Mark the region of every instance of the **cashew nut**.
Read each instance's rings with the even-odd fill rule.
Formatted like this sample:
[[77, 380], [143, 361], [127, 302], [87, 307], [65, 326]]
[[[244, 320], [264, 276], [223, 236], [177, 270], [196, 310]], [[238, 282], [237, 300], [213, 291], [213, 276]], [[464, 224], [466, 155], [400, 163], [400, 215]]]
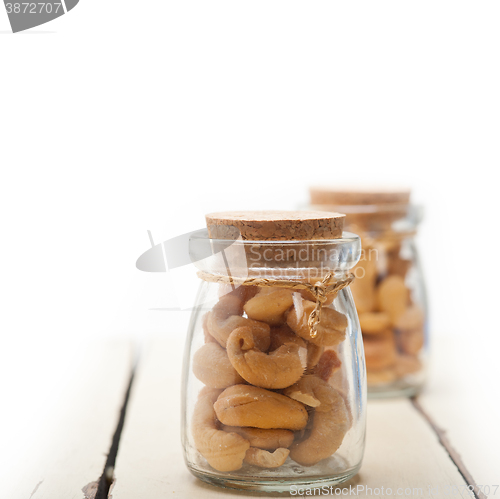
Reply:
[[[316, 398], [312, 392], [307, 391], [303, 391], [295, 385], [291, 386], [293, 387], [288, 387], [284, 392], [285, 395], [309, 407], [317, 407], [321, 404], [320, 400]], [[308, 426], [312, 426], [312, 420], [310, 417], [308, 421]], [[310, 429], [309, 427], [305, 429]]]
[[272, 453], [262, 449], [253, 447], [250, 447], [247, 452], [244, 461], [249, 464], [252, 465], [265, 468], [276, 468], [282, 466], [285, 462], [290, 452], [287, 448], [278, 448]]
[[345, 339], [345, 333], [348, 323], [345, 315], [331, 308], [322, 307], [320, 321], [317, 327], [317, 333], [315, 337], [311, 337], [308, 322], [309, 317], [315, 307], [314, 302], [303, 300], [301, 308], [297, 313], [297, 304], [288, 312], [287, 319], [287, 324], [297, 335], [318, 346], [333, 346], [338, 344]]
[[294, 432], [283, 429], [264, 429], [248, 427], [227, 426], [223, 425], [223, 430], [229, 432], [236, 433], [240, 435], [244, 438], [249, 441], [251, 447], [255, 447], [267, 450], [274, 450], [278, 448], [288, 448], [293, 443], [294, 437]]
[[380, 310], [387, 313], [394, 324], [403, 313], [404, 313], [407, 307], [409, 296], [409, 292], [406, 286], [403, 278], [397, 275], [392, 275], [385, 278], [380, 284], [377, 289], [377, 303]]
[[423, 309], [416, 305], [413, 305], [409, 307], [399, 316], [394, 325], [396, 329], [403, 331], [414, 330], [423, 328], [425, 319]]
[[280, 326], [275, 327], [271, 327], [271, 339], [269, 351], [277, 350], [280, 346], [287, 344], [295, 344], [303, 348], [308, 348], [307, 342], [303, 339], [298, 336], [285, 324]]
[[318, 362], [324, 349], [324, 348], [308, 342], [294, 333], [287, 324], [271, 328], [271, 340], [270, 351], [276, 350], [276, 349], [285, 344], [296, 344], [301, 348], [307, 348], [307, 370], [312, 369]]
[[305, 466], [311, 466], [335, 453], [340, 446], [350, 426], [349, 414], [344, 399], [339, 392], [318, 377], [309, 375], [303, 377], [297, 384], [287, 389], [286, 393], [300, 392], [309, 394], [319, 402], [314, 411], [312, 427], [309, 435], [305, 440], [293, 444], [290, 449], [290, 457], [299, 464]]
[[351, 389], [345, 370], [343, 365], [340, 369], [333, 373], [331, 377], [328, 381], [328, 384], [334, 388], [343, 397], [349, 412], [350, 418], [351, 418], [349, 399], [348, 395]]
[[350, 285], [351, 292], [352, 292], [358, 313], [371, 312], [375, 307], [376, 298], [375, 293], [375, 285], [377, 277], [377, 262], [373, 259], [369, 258], [360, 260], [354, 270], [356, 278]]
[[228, 433], [217, 428], [217, 422], [213, 405], [221, 391], [205, 387], [200, 393], [194, 409], [192, 424], [192, 433], [196, 448], [214, 469], [221, 471], [233, 471], [241, 468], [247, 451], [250, 446], [249, 442], [239, 435], [235, 433]]
[[388, 314], [381, 312], [367, 312], [359, 314], [359, 320], [361, 329], [363, 334], [379, 334], [387, 330], [391, 325], [391, 320]]
[[323, 352], [324, 348], [306, 341], [299, 336], [297, 336], [285, 323], [283, 326], [273, 327], [271, 329], [271, 345], [269, 349], [271, 352], [279, 347], [288, 343], [294, 343], [301, 348], [307, 348], [307, 371], [311, 370], [318, 362]]
[[243, 311], [241, 299], [234, 295], [230, 294], [223, 296], [208, 315], [207, 324], [207, 328], [209, 332], [217, 341], [221, 346], [225, 348], [227, 339], [233, 330], [239, 327], [246, 326], [252, 327], [254, 336], [254, 340], [259, 350], [265, 351], [269, 348], [270, 340], [270, 329], [268, 325], [264, 323], [241, 317]]
[[422, 330], [409, 330], [407, 331], [401, 331], [398, 336], [398, 342], [402, 351], [407, 354], [412, 355], [418, 354], [424, 345], [424, 334]]
[[394, 336], [390, 330], [385, 333], [378, 335], [368, 335], [363, 338], [363, 342], [364, 346], [366, 365], [368, 369], [384, 369], [392, 366], [395, 364], [397, 351]]
[[202, 318], [202, 326], [204, 337], [205, 344], [206, 343], [214, 342], [217, 343], [217, 340], [209, 333], [208, 328], [208, 321], [209, 315], [207, 312]]
[[313, 370], [313, 374], [318, 377], [324, 380], [324, 381], [328, 381], [332, 375], [334, 373], [340, 369], [342, 364], [335, 350], [325, 350], [321, 356], [317, 364]]
[[241, 316], [243, 312], [243, 305], [241, 297], [236, 294], [228, 294], [219, 298], [219, 300], [213, 308], [212, 310], [213, 314], [221, 318], [225, 318], [230, 316], [235, 315]]
[[231, 363], [225, 350], [216, 342], [205, 343], [195, 354], [194, 353], [192, 367], [194, 375], [207, 386], [213, 388], [224, 389], [231, 385], [244, 383], [244, 379], [240, 376]]
[[330, 392], [331, 387], [318, 377], [313, 375], [305, 375], [300, 381], [284, 390], [284, 395], [301, 402], [311, 407], [317, 407], [321, 405], [321, 399], [327, 400], [327, 397]]
[[424, 345], [424, 324], [425, 320], [423, 311], [418, 305], [412, 305], [405, 310], [398, 318], [395, 322], [395, 328], [400, 332], [397, 336], [399, 346], [404, 353], [411, 355], [417, 355]]
[[312, 343], [307, 343], [307, 367], [309, 371], [316, 366], [319, 361], [324, 350], [324, 348], [320, 346], [316, 345]]
[[243, 379], [255, 386], [271, 389], [280, 389], [291, 385], [297, 381], [302, 375], [306, 366], [306, 359], [307, 353], [306, 349], [295, 344], [284, 344], [269, 354], [263, 352], [256, 348], [252, 328], [246, 327], [241, 327], [234, 330], [230, 335], [227, 341], [227, 354], [232, 365]]
[[278, 428], [294, 430], [300, 430], [306, 426], [308, 417], [307, 411], [302, 404], [283, 395], [257, 387], [246, 385], [234, 385], [224, 390], [214, 404], [214, 408], [218, 419], [225, 425], [262, 428], [266, 429], [273, 428]]
[[254, 296], [258, 292], [260, 288], [257, 286], [249, 286], [241, 285], [235, 288], [230, 284], [219, 284], [219, 291], [218, 289], [219, 298], [225, 295], [229, 294], [237, 297], [244, 303]]
[[276, 288], [271, 287], [269, 288], [261, 288], [259, 292], [244, 305], [244, 310], [248, 317], [255, 320], [264, 322], [270, 325], [277, 325], [285, 323], [284, 313], [293, 305], [292, 290], [288, 289]]

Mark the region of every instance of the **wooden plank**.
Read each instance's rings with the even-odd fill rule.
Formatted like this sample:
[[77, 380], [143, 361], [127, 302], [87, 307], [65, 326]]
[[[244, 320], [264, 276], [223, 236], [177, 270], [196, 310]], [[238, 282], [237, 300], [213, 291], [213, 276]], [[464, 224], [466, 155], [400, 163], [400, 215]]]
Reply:
[[367, 443], [364, 463], [358, 477], [359, 483], [373, 488], [382, 486], [391, 487], [394, 495], [400, 495], [398, 490], [411, 490], [411, 493], [405, 492], [403, 496], [412, 497], [470, 497], [470, 494], [464, 489], [468, 486], [444, 448], [439, 444], [437, 436], [426, 422], [407, 399], [369, 401], [368, 408]]
[[196, 481], [187, 470], [184, 463], [180, 438], [180, 399], [181, 371], [185, 337], [181, 334], [167, 339], [158, 339], [148, 344], [142, 352], [132, 388], [115, 467], [115, 479], [110, 489], [109, 498], [129, 497], [136, 499], [142, 497], [150, 499], [159, 498], [177, 491], [177, 482], [187, 480], [192, 484]]
[[[185, 467], [180, 440], [180, 414], [179, 410], [182, 338], [170, 340], [158, 340], [149, 346], [140, 364], [132, 392], [115, 469], [115, 481], [108, 496], [113, 499], [136, 499], [140, 497], [158, 499], [175, 494], [176, 497], [241, 497], [241, 493], [226, 491], [206, 484], [193, 477]], [[367, 444], [364, 462], [360, 472], [347, 486], [360, 487], [358, 497], [376, 497], [383, 494], [373, 493], [374, 489], [391, 487], [395, 496], [397, 489], [411, 489], [413, 493], [404, 495], [415, 497], [429, 497], [430, 486], [434, 497], [450, 497], [446, 493], [457, 487], [456, 497], [470, 497], [463, 489], [467, 486], [465, 482], [430, 426], [407, 399], [385, 401], [373, 401], [369, 402]]]
[[[11, 447], [12, 456], [20, 455], [19, 462], [14, 458], [8, 474], [3, 475], [0, 496], [10, 499], [88, 499], [94, 497], [97, 487], [97, 482], [102, 474], [128, 386], [132, 368], [132, 348], [130, 342], [95, 343], [84, 346], [75, 343], [71, 348], [57, 349], [57, 356], [47, 348], [37, 351], [44, 364], [32, 367], [33, 384], [36, 390], [25, 393], [23, 398], [32, 418], [22, 422], [22, 427], [12, 431], [26, 431], [29, 435], [28, 441], [19, 440], [21, 447]], [[26, 421], [30, 422], [29, 427], [24, 426]]]
[[[477, 485], [482, 486], [489, 485], [491, 497], [494, 491], [493, 485], [500, 485], [500, 458], [498, 452], [500, 445], [500, 432], [498, 428], [500, 417], [500, 396], [498, 388], [500, 377], [500, 364], [497, 359], [500, 348], [500, 338], [496, 335], [490, 335], [487, 340], [471, 339], [458, 336], [450, 337], [436, 337], [432, 344], [432, 361], [428, 384], [425, 390], [418, 398], [418, 402], [425, 413], [442, 432], [451, 447], [450, 451], [460, 461]], [[496, 495], [500, 494], [499, 488]]]

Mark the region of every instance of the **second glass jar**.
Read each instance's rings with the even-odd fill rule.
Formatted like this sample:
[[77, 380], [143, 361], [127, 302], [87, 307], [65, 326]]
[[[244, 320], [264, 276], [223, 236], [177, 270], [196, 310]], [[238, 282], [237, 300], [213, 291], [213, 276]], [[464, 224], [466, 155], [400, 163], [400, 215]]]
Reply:
[[423, 211], [421, 207], [410, 204], [410, 191], [406, 189], [337, 189], [325, 187], [310, 188], [312, 206], [316, 209], [339, 210], [346, 214], [346, 228], [360, 235], [363, 248], [360, 260], [354, 271], [356, 278], [351, 287], [363, 335], [367, 371], [368, 391], [370, 397], [412, 396], [418, 393], [424, 385], [428, 355], [428, 320], [426, 292], [415, 239]]

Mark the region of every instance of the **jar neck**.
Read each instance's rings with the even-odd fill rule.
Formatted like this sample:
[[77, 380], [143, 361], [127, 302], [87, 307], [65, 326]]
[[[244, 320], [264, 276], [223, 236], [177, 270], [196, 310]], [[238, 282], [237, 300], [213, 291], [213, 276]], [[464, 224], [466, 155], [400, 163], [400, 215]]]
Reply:
[[233, 241], [209, 239], [212, 252], [211, 257], [192, 260], [198, 269], [209, 274], [245, 277], [300, 280], [320, 279], [328, 274], [343, 276], [358, 263], [361, 253], [361, 241], [357, 235], [345, 232], [342, 238], [329, 240], [289, 241], [253, 241], [239, 240]]

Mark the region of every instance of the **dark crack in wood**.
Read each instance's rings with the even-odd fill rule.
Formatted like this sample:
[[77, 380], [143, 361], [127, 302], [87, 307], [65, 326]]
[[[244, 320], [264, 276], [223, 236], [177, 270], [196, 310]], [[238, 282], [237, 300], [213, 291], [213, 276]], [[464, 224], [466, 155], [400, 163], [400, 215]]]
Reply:
[[114, 468], [118, 451], [121, 435], [123, 428], [131, 389], [134, 377], [134, 371], [132, 373], [129, 384], [125, 396], [116, 430], [114, 434], [111, 446], [104, 468], [103, 472], [99, 480], [99, 484], [94, 498], [90, 499], [108, 499], [110, 488], [113, 482]]
[[32, 498], [37, 491], [39, 487], [43, 482], [43, 480], [41, 480], [35, 487], [31, 494], [29, 499], [33, 499]]
[[472, 491], [476, 499], [487, 499], [487, 496], [481, 492], [475, 481], [463, 462], [461, 456], [452, 445], [446, 434], [446, 431], [439, 427], [430, 416], [423, 408], [418, 400], [418, 397], [414, 397], [410, 400], [417, 411], [418, 411], [427, 422], [437, 436], [440, 444], [443, 446], [450, 458], [469, 487], [472, 487]]

